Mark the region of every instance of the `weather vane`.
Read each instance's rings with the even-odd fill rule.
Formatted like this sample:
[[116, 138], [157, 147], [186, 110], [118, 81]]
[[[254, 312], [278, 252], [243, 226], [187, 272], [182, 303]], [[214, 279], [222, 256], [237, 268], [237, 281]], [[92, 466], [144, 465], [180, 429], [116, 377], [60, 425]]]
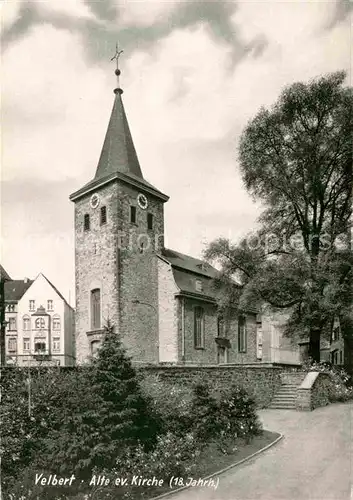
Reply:
[[120, 56], [123, 52], [123, 50], [119, 50], [118, 45], [118, 43], [116, 43], [116, 50], [115, 54], [111, 59], [111, 61], [116, 60], [116, 68], [115, 73], [117, 77], [117, 89], [114, 90], [115, 93], [120, 93], [121, 95], [123, 91], [122, 90], [120, 87], [119, 77], [121, 73], [120, 69], [119, 68], [119, 58]]

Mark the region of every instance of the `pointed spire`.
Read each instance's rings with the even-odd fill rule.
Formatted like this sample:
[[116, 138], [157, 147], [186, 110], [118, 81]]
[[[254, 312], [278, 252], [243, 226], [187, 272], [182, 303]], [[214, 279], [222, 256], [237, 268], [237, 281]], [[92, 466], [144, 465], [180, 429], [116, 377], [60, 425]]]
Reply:
[[119, 57], [123, 51], [118, 49], [118, 45], [116, 45], [116, 52], [114, 56], [111, 60], [116, 60], [116, 68], [115, 73], [117, 77], [117, 88], [114, 89], [115, 97], [114, 103], [101, 154], [96, 172], [95, 179], [102, 178], [108, 175], [119, 172], [127, 175], [131, 174], [143, 179], [142, 173], [132, 138], [121, 96], [123, 92], [120, 86], [120, 80]]

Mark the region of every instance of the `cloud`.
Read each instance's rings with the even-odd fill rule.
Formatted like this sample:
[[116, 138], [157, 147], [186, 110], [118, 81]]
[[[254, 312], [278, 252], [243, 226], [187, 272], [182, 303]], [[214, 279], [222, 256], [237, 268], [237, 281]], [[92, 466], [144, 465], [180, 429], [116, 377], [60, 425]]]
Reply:
[[[165, 208], [167, 245], [197, 255], [202, 250], [203, 242], [223, 234], [235, 238], [252, 228], [260, 209], [249, 197], [243, 187], [237, 162], [237, 145], [241, 132], [260, 107], [274, 103], [283, 87], [297, 81], [306, 81], [320, 74], [351, 67], [349, 19], [338, 16], [334, 3], [295, 2], [239, 2], [235, 10], [229, 8], [227, 22], [227, 44], [214, 30], [221, 25], [215, 11], [213, 24], [199, 12], [199, 17], [183, 17], [192, 3], [183, 8], [172, 3], [144, 4], [144, 19], [141, 5], [129, 2], [125, 7], [123, 34], [128, 43], [121, 61], [123, 97], [132, 133], [145, 177], [171, 197]], [[56, 260], [68, 261], [68, 270], [73, 268], [73, 247], [72, 206], [66, 197], [94, 176], [112, 105], [115, 80], [108, 45], [116, 31], [98, 29], [96, 38], [85, 36], [64, 26], [60, 30], [48, 23], [35, 26], [9, 46], [3, 57], [2, 107], [3, 111], [3, 180], [9, 182], [33, 183], [39, 187], [29, 200], [22, 201], [21, 189], [11, 191], [20, 208], [16, 208], [16, 224], [13, 230], [11, 210], [7, 209], [4, 219], [7, 229], [5, 264], [9, 261], [9, 272], [16, 272], [17, 261], [21, 260], [20, 273], [33, 275], [42, 262], [48, 276], [68, 289]], [[22, 241], [29, 245], [34, 226], [37, 233], [33, 250], [36, 254], [35, 262], [23, 249]], [[66, 185], [59, 198], [54, 198], [50, 210], [45, 192]], [[88, 42], [99, 45], [95, 59], [88, 59], [86, 49]], [[163, 34], [151, 23], [162, 24], [166, 17], [173, 22]], [[154, 41], [148, 45], [139, 42], [149, 36]]]
[[92, 18], [94, 17], [91, 11], [86, 3], [82, 0], [52, 0], [48, 1], [38, 0], [31, 0], [36, 6], [40, 12], [48, 13], [63, 14], [72, 17], [83, 18]]
[[20, 12], [22, 1], [20, 0], [4, 0], [0, 6], [1, 16], [0, 14], [1, 20], [1, 30], [6, 29], [14, 23], [19, 19]]
[[118, 0], [113, 0], [118, 11], [118, 22], [125, 26], [132, 25], [148, 26], [157, 22], [162, 21], [170, 14], [178, 3], [178, 0], [165, 0], [161, 1], [149, 0], [128, 0], [124, 1]]
[[[98, 145], [102, 137], [102, 123], [106, 115], [101, 111], [104, 103], [108, 104], [111, 95], [106, 73], [99, 67], [90, 67], [85, 59], [82, 41], [78, 35], [73, 35], [48, 25], [34, 27], [27, 36], [7, 50], [3, 57], [4, 73], [2, 87], [2, 102], [4, 119], [3, 130], [3, 179], [21, 178], [56, 179], [79, 176], [87, 167], [87, 163], [93, 164], [97, 156]], [[21, 152], [14, 156], [13, 151]]]

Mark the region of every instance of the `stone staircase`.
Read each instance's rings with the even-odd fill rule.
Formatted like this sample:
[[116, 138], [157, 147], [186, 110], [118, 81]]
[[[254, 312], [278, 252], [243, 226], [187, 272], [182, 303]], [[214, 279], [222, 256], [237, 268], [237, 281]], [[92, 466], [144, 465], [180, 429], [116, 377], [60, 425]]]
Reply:
[[298, 388], [301, 384], [304, 379], [306, 374], [301, 372], [295, 372], [291, 373], [285, 373], [281, 374], [281, 380], [282, 384], [279, 390], [275, 395], [269, 407], [271, 409], [296, 409], [297, 391]]

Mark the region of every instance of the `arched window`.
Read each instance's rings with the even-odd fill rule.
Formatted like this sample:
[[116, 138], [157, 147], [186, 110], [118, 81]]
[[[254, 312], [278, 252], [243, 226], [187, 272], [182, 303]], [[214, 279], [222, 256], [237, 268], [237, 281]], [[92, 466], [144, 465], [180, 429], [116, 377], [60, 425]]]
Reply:
[[29, 316], [25, 315], [23, 318], [23, 330], [25, 331], [29, 331], [31, 328], [31, 321]]
[[35, 329], [44, 329], [45, 327], [45, 319], [42, 317], [40, 317], [35, 320]]
[[198, 306], [194, 308], [194, 347], [197, 348], [203, 348], [204, 346], [204, 310], [202, 307]]
[[55, 315], [52, 320], [53, 330], [57, 331], [61, 329], [61, 324], [60, 317], [59, 315]]
[[101, 345], [101, 341], [97, 340], [93, 340], [95, 341], [92, 341], [90, 346], [91, 348], [91, 355], [94, 357], [96, 357], [99, 349]]
[[98, 289], [93, 289], [91, 292], [91, 329], [94, 330], [99, 329], [101, 326], [101, 296], [100, 289], [96, 288]]
[[222, 338], [225, 337], [225, 329], [224, 318], [221, 316], [220, 315], [217, 319], [217, 336]]

